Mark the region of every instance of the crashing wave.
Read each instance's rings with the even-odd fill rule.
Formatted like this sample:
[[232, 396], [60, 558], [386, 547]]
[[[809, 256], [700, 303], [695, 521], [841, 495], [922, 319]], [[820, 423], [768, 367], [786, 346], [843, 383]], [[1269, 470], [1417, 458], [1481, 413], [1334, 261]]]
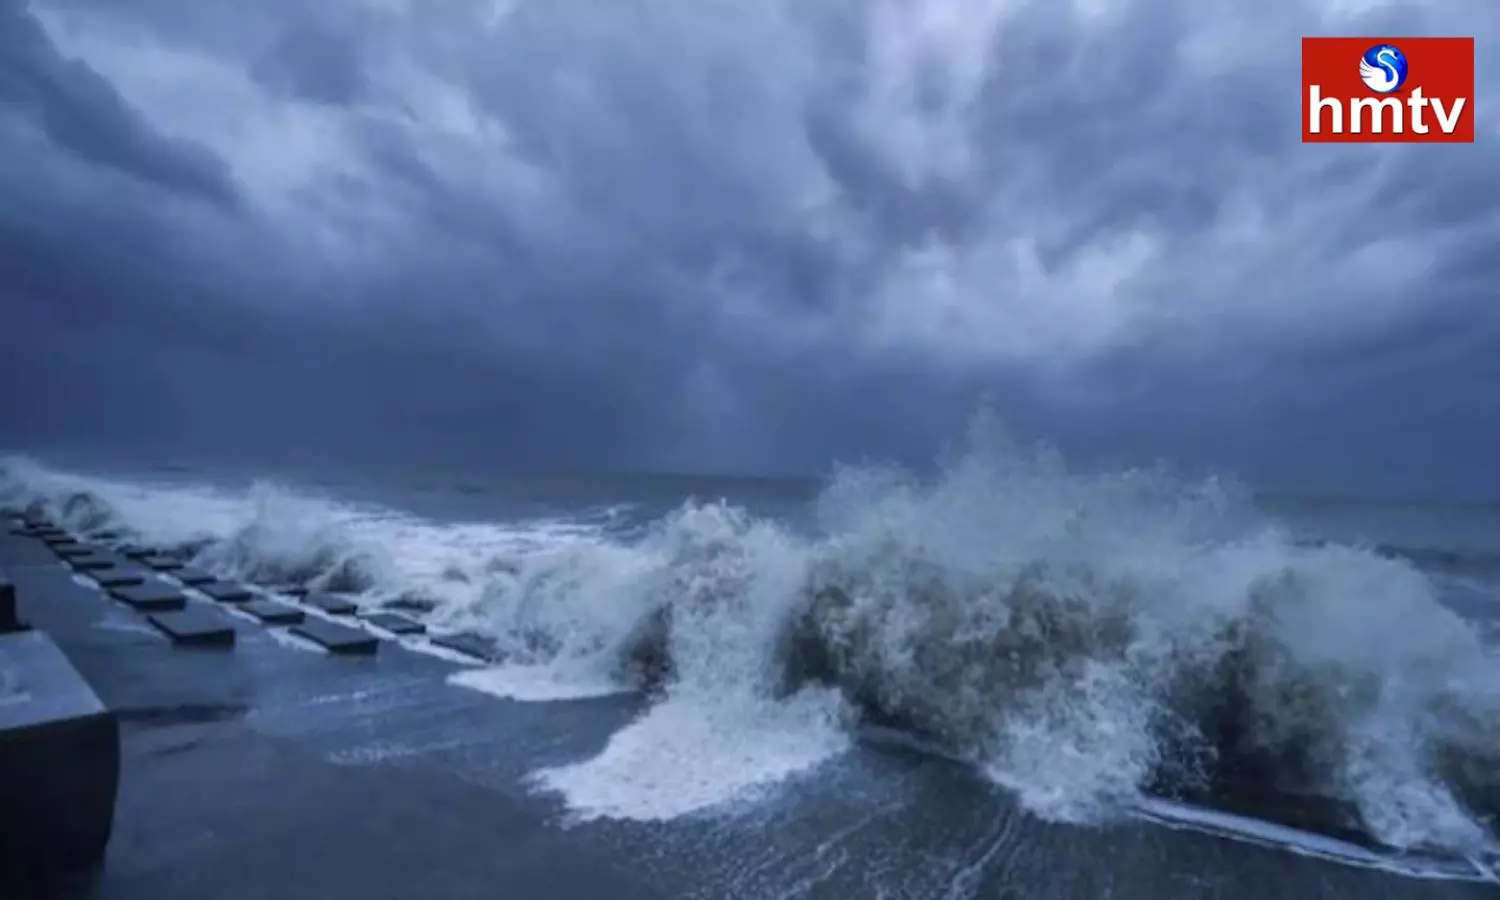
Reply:
[[220, 508], [203, 500], [195, 522], [164, 515], [164, 492], [149, 503], [93, 482], [91, 493], [34, 467], [10, 465], [0, 483], [0, 501], [51, 510], [163, 542], [209, 539], [196, 553], [198, 562], [239, 578], [333, 586], [422, 612], [435, 627], [483, 632], [509, 665], [643, 688], [659, 707], [800, 711], [793, 718], [744, 713], [746, 722], [874, 724], [899, 728], [980, 767], [1036, 813], [1055, 820], [1099, 822], [1152, 795], [1228, 798], [1252, 807], [1269, 795], [1312, 799], [1347, 817], [1347, 826], [1391, 847], [1472, 851], [1490, 842], [1490, 818], [1500, 807], [1500, 670], [1472, 625], [1439, 602], [1433, 582], [1408, 561], [1369, 549], [1302, 542], [1262, 515], [1233, 483], [1183, 480], [1156, 471], [1092, 474], [1070, 471], [1053, 453], [1029, 451], [982, 434], [930, 479], [870, 467], [839, 472], [818, 500], [816, 537], [728, 504], [690, 502], [630, 539], [577, 529], [544, 541], [518, 527], [440, 525], [385, 511], [360, 511], [262, 486]]
[[55, 472], [29, 460], [13, 458], [0, 462], [0, 505], [28, 514], [40, 514], [80, 534], [118, 543], [145, 543], [225, 575], [263, 584], [297, 584], [330, 591], [360, 592], [377, 587], [384, 576], [381, 547], [357, 541], [349, 528], [351, 515], [331, 513], [327, 503], [269, 482], [258, 482], [242, 497], [230, 497], [202, 487], [132, 484]]

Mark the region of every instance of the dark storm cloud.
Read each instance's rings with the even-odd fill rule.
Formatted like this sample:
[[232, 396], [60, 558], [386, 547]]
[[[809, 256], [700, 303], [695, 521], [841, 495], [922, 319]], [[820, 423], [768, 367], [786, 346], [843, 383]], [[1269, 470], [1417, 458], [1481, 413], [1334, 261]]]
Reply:
[[119, 169], [171, 191], [189, 192], [218, 203], [233, 203], [236, 195], [223, 164], [211, 154], [187, 142], [170, 141], [157, 134], [128, 107], [108, 83], [88, 67], [60, 57], [45, 34], [17, 0], [0, 5], [0, 98], [6, 102], [11, 115], [28, 119], [45, 132], [54, 146], [96, 164]]
[[[1420, 485], [1485, 476], [1495, 450], [1497, 316], [1488, 300], [1500, 224], [1491, 213], [1500, 185], [1485, 108], [1474, 147], [1313, 147], [1298, 142], [1296, 75], [1302, 33], [1476, 33], [1483, 104], [1497, 13], [1477, 0], [1436, 9], [1396, 4], [1361, 13], [1307, 1], [1037, 4], [856, 2], [643, 4], [355, 2], [230, 4], [56, 0], [6, 12], [6, 158], [36, 162], [0, 175], [0, 258], [8, 274], [12, 371], [41, 372], [58, 391], [48, 410], [107, 409], [122, 392], [163, 397], [153, 420], [182, 438], [211, 441], [235, 427], [296, 433], [306, 452], [441, 456], [508, 462], [786, 470], [819, 467], [832, 455], [922, 458], [987, 394], [1023, 432], [1054, 437], [1086, 457], [1214, 462], [1282, 480], [1328, 477]], [[29, 410], [39, 432], [67, 424]]]
[[292, 97], [327, 103], [346, 105], [359, 101], [366, 88], [364, 66], [359, 41], [351, 35], [310, 22], [290, 27], [252, 64], [251, 73], [256, 80], [276, 91], [283, 91]]

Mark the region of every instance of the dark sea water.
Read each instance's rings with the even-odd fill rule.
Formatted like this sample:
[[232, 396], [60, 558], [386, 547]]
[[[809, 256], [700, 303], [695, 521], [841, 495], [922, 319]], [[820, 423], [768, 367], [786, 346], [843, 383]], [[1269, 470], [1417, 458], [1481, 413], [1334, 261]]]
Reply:
[[[1500, 668], [1489, 637], [1500, 612], [1500, 506], [1258, 494], [1224, 481], [1181, 479], [1162, 472], [1072, 472], [1051, 455], [999, 446], [973, 446], [931, 474], [852, 468], [823, 479], [632, 475], [477, 475], [441, 471], [279, 472], [11, 458], [0, 469], [0, 505], [47, 510], [77, 528], [175, 548], [223, 575], [266, 584], [302, 583], [420, 615], [435, 632], [469, 632], [492, 646], [496, 664], [464, 673], [460, 685], [555, 708], [631, 695], [640, 708], [595, 757], [531, 772], [530, 789], [560, 798], [574, 819], [641, 854], [658, 838], [693, 846], [766, 829], [739, 871], [713, 869], [740, 896], [1263, 896], [1262, 885], [1320, 896], [1428, 896], [1482, 891], [1496, 852], [1492, 817], [1500, 808]], [[900, 872], [870, 869], [902, 841]]]

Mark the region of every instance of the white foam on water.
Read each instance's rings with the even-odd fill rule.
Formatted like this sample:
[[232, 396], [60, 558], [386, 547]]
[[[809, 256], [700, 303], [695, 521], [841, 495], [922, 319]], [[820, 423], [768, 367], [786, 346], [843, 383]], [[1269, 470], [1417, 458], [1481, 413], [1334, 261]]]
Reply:
[[1483, 807], [1500, 777], [1500, 667], [1471, 624], [1443, 606], [1430, 579], [1411, 565], [1351, 546], [1301, 546], [1279, 523], [1265, 519], [1235, 485], [1150, 471], [1074, 473], [1056, 455], [980, 439], [928, 477], [868, 467], [839, 472], [818, 503], [820, 535], [814, 538], [729, 504], [688, 502], [626, 541], [582, 521], [447, 523], [263, 484], [241, 492], [197, 485], [142, 485], [60, 475], [23, 461], [0, 465], [0, 502], [39, 505], [80, 532], [118, 525], [160, 543], [208, 536], [195, 562], [226, 578], [347, 590], [367, 609], [401, 598], [432, 609], [419, 615], [433, 632], [473, 630], [492, 640], [504, 665], [481, 664], [414, 639], [403, 643], [471, 667], [454, 683], [519, 699], [548, 701], [598, 695], [606, 685], [650, 688], [655, 706], [613, 739], [598, 758], [537, 774], [537, 785], [559, 792], [580, 815], [655, 818], [720, 806], [813, 766], [847, 743], [843, 705], [914, 732], [942, 736], [946, 748], [1012, 790], [1027, 810], [1053, 821], [1102, 822], [1133, 805], [1172, 762], [1207, 749], [1226, 714], [1258, 745], [1299, 760], [1296, 781], [1355, 810], [1370, 833], [1387, 845], [1478, 853], [1489, 829]]
[[664, 821], [707, 810], [721, 810], [735, 802], [753, 800], [792, 777], [810, 771], [848, 749], [851, 737], [836, 721], [836, 705], [829, 696], [809, 693], [780, 706], [727, 704], [710, 697], [671, 699], [655, 707], [614, 735], [599, 756], [580, 763], [537, 771], [532, 778], [536, 787], [561, 794], [576, 821], [612, 818], [642, 821]]
[[122, 529], [132, 541], [163, 547], [199, 546], [193, 563], [222, 577], [261, 584], [292, 583], [359, 594], [362, 605], [371, 606], [408, 596], [434, 608], [425, 618], [439, 627], [455, 631], [485, 626], [484, 598], [493, 581], [517, 570], [527, 556], [598, 538], [600, 526], [550, 517], [508, 522], [437, 522], [375, 504], [351, 502], [263, 480], [243, 489], [188, 482], [139, 483], [121, 479], [58, 472], [25, 458], [0, 459], [0, 501], [20, 506], [38, 505], [63, 526], [82, 534], [105, 529]]
[[524, 702], [550, 702], [598, 698], [629, 693], [633, 690], [603, 673], [585, 673], [555, 665], [515, 665], [473, 669], [453, 673], [448, 679], [449, 683], [503, 698]]
[[1500, 882], [1492, 868], [1482, 861], [1474, 858], [1452, 859], [1416, 856], [1371, 850], [1346, 841], [1248, 817], [1158, 798], [1146, 798], [1138, 803], [1135, 814], [1140, 819], [1170, 828], [1196, 831], [1246, 843], [1278, 849], [1334, 863], [1389, 872], [1407, 877], [1432, 880]]
[[482, 668], [487, 664], [466, 654], [435, 645], [422, 636], [407, 636], [399, 639], [400, 643], [407, 648], [469, 669]]
[[354, 766], [369, 766], [463, 746], [464, 741], [448, 740], [413, 745], [399, 742], [381, 741], [335, 751], [329, 754], [326, 758], [335, 765]]
[[147, 634], [160, 637], [162, 633], [139, 619], [123, 619], [108, 615], [95, 621], [91, 627], [104, 631], [135, 634]]
[[299, 650], [321, 654], [326, 654], [326, 649], [313, 642], [299, 637], [284, 628], [276, 627], [269, 627], [264, 629], [264, 633], [277, 643], [281, 645]]

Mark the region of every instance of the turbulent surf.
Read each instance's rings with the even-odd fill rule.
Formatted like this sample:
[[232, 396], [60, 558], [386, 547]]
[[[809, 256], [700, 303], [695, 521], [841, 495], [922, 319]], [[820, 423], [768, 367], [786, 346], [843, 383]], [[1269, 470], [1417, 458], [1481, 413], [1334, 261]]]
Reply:
[[[864, 726], [898, 730], [978, 767], [1040, 817], [1082, 823], [1108, 821], [1152, 794], [1254, 804], [1263, 796], [1308, 798], [1344, 817], [1343, 825], [1390, 847], [1478, 852], [1491, 843], [1490, 819], [1500, 805], [1500, 669], [1475, 625], [1441, 602], [1438, 585], [1409, 559], [1363, 547], [1301, 541], [1229, 481], [1183, 479], [1161, 471], [1079, 472], [1048, 451], [1017, 446], [983, 429], [931, 477], [865, 466], [836, 473], [802, 522], [762, 516], [724, 501], [689, 501], [671, 513], [619, 530], [599, 510], [544, 519], [449, 523], [262, 483], [244, 490], [64, 475], [23, 459], [7, 461], [0, 479], [0, 505], [48, 511], [78, 529], [166, 545], [226, 575], [268, 584], [292, 582], [357, 594], [364, 604], [415, 610], [435, 629], [474, 631], [493, 641], [499, 672], [544, 674], [554, 697], [611, 686], [645, 691], [652, 699], [641, 720], [596, 762], [538, 774], [553, 790], [586, 790], [649, 764], [691, 767], [709, 743], [732, 747], [741, 772], [726, 788], [731, 794], [814, 767]], [[651, 809], [672, 816], [724, 799], [705, 779], [702, 790]]]

